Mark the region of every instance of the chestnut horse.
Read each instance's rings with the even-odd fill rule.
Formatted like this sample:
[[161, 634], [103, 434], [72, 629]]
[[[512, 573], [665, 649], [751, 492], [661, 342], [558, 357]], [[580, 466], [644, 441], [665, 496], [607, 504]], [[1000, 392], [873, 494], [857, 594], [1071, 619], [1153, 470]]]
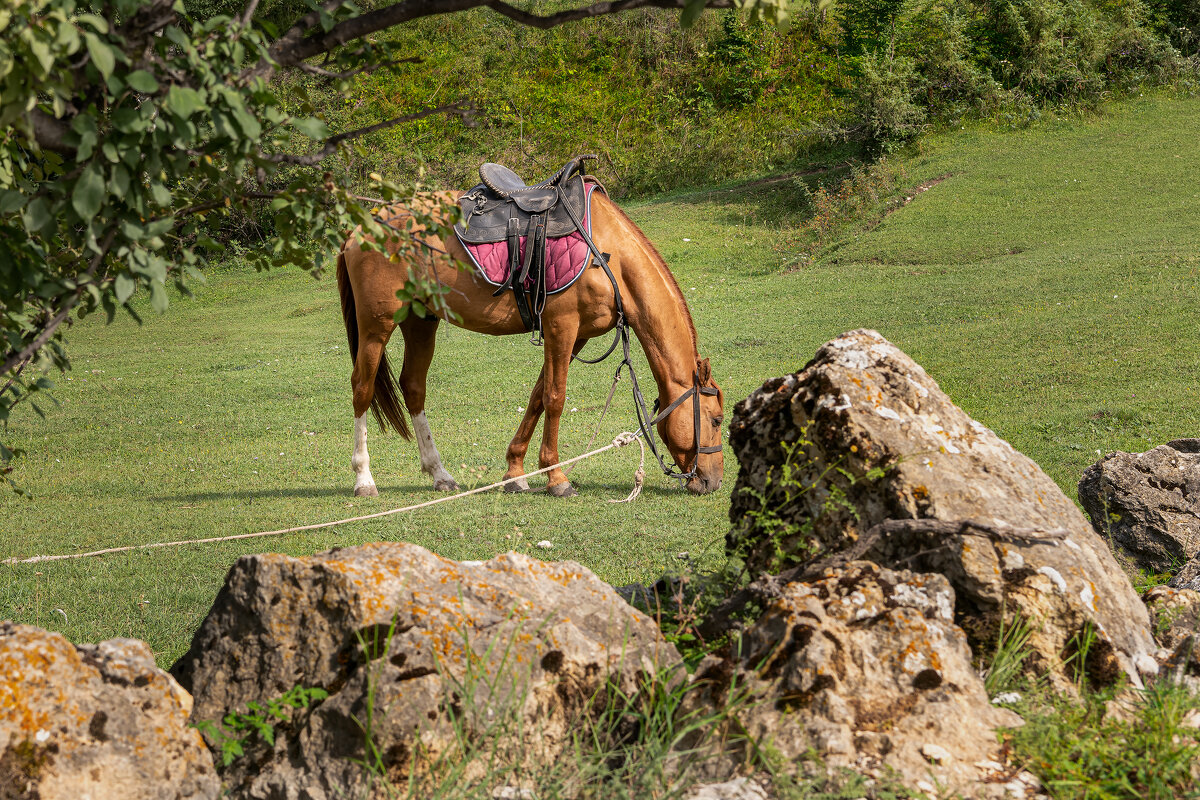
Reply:
[[[494, 288], [479, 275], [455, 236], [444, 240], [427, 232], [399, 205], [379, 214], [379, 220], [418, 236], [422, 246], [401, 255], [362, 248], [357, 233], [349, 238], [338, 258], [337, 274], [353, 369], [354, 446], [351, 462], [356, 475], [355, 496], [377, 496], [366, 444], [366, 412], [371, 409], [383, 430], [387, 421], [406, 439], [412, 439], [399, 404], [384, 348], [397, 324], [393, 317], [403, 304], [396, 296], [409, 273], [419, 269], [450, 289], [444, 296], [458, 326], [489, 335], [526, 334], [511, 291], [494, 298]], [[657, 423], [657, 430], [671, 456], [684, 472], [692, 472], [686, 488], [697, 495], [717, 490], [724, 474], [720, 448], [724, 398], [712, 379], [709, 361], [698, 356], [696, 331], [681, 290], [657, 251], [628, 217], [600, 191], [591, 198], [592, 237], [599, 249], [610, 254], [608, 263], [620, 292], [627, 322], [640, 342], [657, 385], [659, 405], [665, 409], [692, 390], [693, 401], [681, 403]], [[588, 268], [571, 288], [549, 297], [543, 313], [544, 363], [521, 422], [507, 450], [507, 479], [524, 476], [524, 458], [541, 414], [546, 413], [538, 468], [559, 463], [558, 438], [569, 364], [588, 340], [612, 331], [617, 323], [613, 284], [602, 269]], [[459, 487], [441, 461], [425, 414], [426, 378], [433, 357], [439, 317], [409, 314], [398, 324], [406, 344], [398, 383], [416, 435], [422, 468], [438, 490], [453, 491]], [[576, 494], [561, 468], [548, 472], [548, 491], [557, 497]], [[418, 198], [414, 203], [438, 204], [455, 202], [447, 192]], [[528, 483], [522, 479], [506, 485], [509, 491], [527, 491]]]

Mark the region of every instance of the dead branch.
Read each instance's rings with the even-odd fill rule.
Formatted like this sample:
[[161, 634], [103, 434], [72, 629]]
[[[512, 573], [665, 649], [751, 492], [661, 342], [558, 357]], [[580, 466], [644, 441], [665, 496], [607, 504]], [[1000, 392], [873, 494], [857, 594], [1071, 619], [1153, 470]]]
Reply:
[[341, 133], [326, 139], [322, 147], [315, 152], [303, 155], [285, 154], [264, 154], [262, 159], [275, 163], [291, 164], [307, 166], [312, 166], [319, 163], [335, 151], [341, 142], [388, 128], [401, 123], [415, 120], [443, 113], [456, 113], [466, 119], [474, 113], [474, 105], [467, 101], [459, 100], [452, 103], [412, 113], [361, 128]]
[[[752, 602], [759, 602], [779, 595], [782, 587], [790, 583], [811, 581], [820, 577], [827, 569], [840, 567], [862, 558], [886, 538], [899, 534], [935, 535], [941, 537], [972, 536], [1022, 544], [1055, 544], [1067, 536], [1066, 529], [1004, 528], [974, 520], [949, 521], [933, 519], [891, 519], [872, 526], [852, 547], [805, 564], [799, 565], [774, 576], [766, 574], [730, 596], [713, 611], [698, 628], [698, 632], [706, 638], [714, 637], [729, 627], [729, 620], [740, 613]], [[940, 547], [915, 554], [906, 560], [939, 551]]]

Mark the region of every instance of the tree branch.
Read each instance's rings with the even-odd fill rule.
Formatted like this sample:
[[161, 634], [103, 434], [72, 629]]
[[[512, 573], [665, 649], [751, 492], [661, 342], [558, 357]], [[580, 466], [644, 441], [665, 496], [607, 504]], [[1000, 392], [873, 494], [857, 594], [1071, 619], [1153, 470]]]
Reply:
[[401, 123], [415, 120], [442, 113], [457, 113], [465, 119], [469, 118], [474, 111], [474, 105], [467, 100], [459, 100], [452, 103], [401, 116], [365, 127], [338, 134], [327, 139], [319, 150], [305, 155], [281, 154], [263, 154], [262, 158], [273, 163], [291, 164], [305, 166], [312, 166], [319, 163], [335, 151], [341, 142], [388, 128]]
[[321, 77], [333, 79], [346, 79], [361, 74], [370, 74], [380, 69], [400, 65], [398, 64], [421, 63], [425, 60], [416, 56], [391, 60], [376, 64], [368, 64], [361, 67], [340, 72], [335, 72], [304, 62], [296, 65], [301, 71]]
[[259, 0], [250, 0], [239, 19], [241, 27], [243, 28], [247, 27], [255, 12], [259, 3]]
[[[78, 288], [65, 302], [64, 307], [49, 320], [40, 334], [28, 345], [19, 352], [7, 358], [0, 367], [0, 375], [5, 375], [10, 371], [19, 366], [23, 367], [42, 347], [46, 345], [77, 303], [85, 290], [85, 283], [81, 282]], [[93, 276], [110, 248], [116, 234], [116, 228], [111, 228], [85, 274], [89, 279]], [[11, 379], [5, 389], [13, 383]]]
[[63, 142], [63, 138], [70, 130], [67, 124], [35, 107], [30, 113], [34, 138], [40, 148], [64, 154], [70, 154], [75, 152], [75, 148], [67, 145]]
[[[741, 612], [749, 604], [778, 594], [780, 588], [790, 583], [816, 580], [827, 568], [840, 567], [862, 558], [886, 537], [901, 534], [918, 534], [945, 537], [972, 536], [1027, 545], [1036, 544], [1056, 544], [1069, 534], [1065, 529], [1003, 528], [973, 520], [952, 521], [932, 519], [889, 519], [873, 526], [850, 548], [792, 568], [774, 576], [766, 575], [728, 597], [697, 626], [697, 631], [706, 638], [715, 637], [729, 627], [731, 618]], [[937, 548], [915, 554], [922, 555], [935, 552]]]
[[[606, 15], [636, 8], [651, 7], [667, 9], [684, 9], [687, 0], [607, 0], [545, 16], [528, 13], [498, 0], [404, 0], [337, 24], [328, 31], [304, 37], [304, 33], [319, 21], [319, 15], [313, 12], [300, 19], [269, 48], [269, 60], [264, 59], [248, 72], [250, 76], [268, 77], [274, 69], [270, 59], [283, 68], [293, 67], [310, 58], [371, 34], [419, 18], [454, 13], [486, 6], [522, 24], [545, 29], [576, 20]], [[708, 0], [706, 8], [734, 8], [735, 0]], [[329, 0], [324, 7], [331, 12], [341, 4], [341, 0]]]
[[[614, 0], [610, 2], [597, 2], [590, 5], [543, 16], [524, 11], [499, 0], [489, 0], [487, 6], [497, 12], [523, 25], [536, 28], [547, 29], [572, 21], [616, 13], [637, 8], [650, 7], [669, 9], [684, 9], [687, 0]], [[735, 8], [735, 3], [731, 0], [707, 0], [705, 8]]]

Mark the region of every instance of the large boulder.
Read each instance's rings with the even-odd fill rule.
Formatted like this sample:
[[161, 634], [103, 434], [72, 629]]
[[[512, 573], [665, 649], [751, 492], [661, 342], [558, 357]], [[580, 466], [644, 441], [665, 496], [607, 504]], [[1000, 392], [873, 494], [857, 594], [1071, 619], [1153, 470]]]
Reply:
[[1176, 574], [1187, 561], [1200, 554], [1200, 439], [1175, 440], [1142, 453], [1112, 452], [1085, 470], [1078, 487], [1079, 499], [1098, 533], [1120, 547], [1139, 567], [1158, 573]]
[[730, 552], [745, 558], [753, 574], [778, 572], [846, 554], [888, 566], [945, 574], [957, 593], [956, 619], [982, 653], [995, 645], [1002, 619], [1021, 615], [1033, 623], [1031, 668], [1054, 676], [1061, 687], [1070, 687], [1064, 669], [1079, 642], [1094, 629], [1099, 641], [1090, 648], [1087, 666], [1092, 679], [1108, 683], [1122, 672], [1141, 686], [1139, 671], [1153, 672], [1155, 647], [1146, 610], [1108, 548], [1074, 504], [1035, 463], [958, 408], [920, 366], [875, 331], [856, 330], [826, 343], [802, 372], [769, 381], [736, 407], [729, 440], [741, 464], [730, 514], [734, 524], [727, 541]]
[[460, 761], [462, 742], [488, 740], [487, 750], [511, 768], [554, 762], [582, 718], [604, 706], [608, 686], [633, 697], [647, 678], [677, 667], [680, 658], [651, 619], [631, 607], [590, 571], [573, 562], [547, 563], [511, 552], [486, 562], [454, 562], [411, 544], [382, 543], [336, 550], [302, 559], [273, 554], [245, 556], [236, 562], [190, 649], [171, 670], [196, 696], [193, 720], [213, 720], [281, 695], [294, 687], [320, 687], [330, 695], [276, 727], [273, 746], [256, 737], [222, 774], [232, 797], [319, 800], [353, 796], [386, 796], [386, 790], [362, 765], [364, 761], [394, 785], [421, 778], [433, 764], [454, 765], [463, 781], [479, 777]]
[[0, 798], [7, 800], [135, 800], [216, 799], [220, 787], [211, 756], [198, 732], [187, 724], [192, 699], [171, 676], [157, 668], [147, 644], [133, 639], [113, 639], [94, 645], [74, 645], [61, 635], [29, 626], [0, 621]]
[[787, 583], [769, 603], [761, 617], [743, 633], [739, 651], [722, 658], [709, 657], [698, 668], [684, 706], [688, 710], [728, 707], [737, 709], [717, 752], [702, 750], [707, 769], [718, 775], [745, 761], [750, 752], [774, 753], [791, 763], [803, 762], [815, 753], [825, 768], [846, 768], [881, 777], [895, 770], [909, 787], [942, 786], [947, 796], [1004, 797], [1003, 785], [986, 783], [1002, 772], [996, 727], [1022, 725], [1020, 716], [990, 704], [982, 680], [974, 670], [966, 636], [953, 620], [954, 593], [944, 576], [883, 569], [869, 562], [853, 562], [843, 567], [829, 568], [812, 581]]

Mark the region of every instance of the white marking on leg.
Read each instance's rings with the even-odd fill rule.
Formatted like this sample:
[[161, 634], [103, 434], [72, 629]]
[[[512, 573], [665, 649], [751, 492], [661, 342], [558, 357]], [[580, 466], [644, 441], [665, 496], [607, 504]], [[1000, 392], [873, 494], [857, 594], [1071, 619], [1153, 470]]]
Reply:
[[445, 468], [435, 445], [425, 413], [423, 411], [411, 416], [417, 440], [422, 468], [425, 473], [433, 478], [435, 488], [441, 490], [451, 490], [459, 488], [456, 481]]
[[354, 444], [351, 462], [356, 475], [355, 496], [376, 496], [378, 492], [370, 471], [369, 465], [370, 461], [367, 446], [367, 413], [355, 418], [354, 433]]

